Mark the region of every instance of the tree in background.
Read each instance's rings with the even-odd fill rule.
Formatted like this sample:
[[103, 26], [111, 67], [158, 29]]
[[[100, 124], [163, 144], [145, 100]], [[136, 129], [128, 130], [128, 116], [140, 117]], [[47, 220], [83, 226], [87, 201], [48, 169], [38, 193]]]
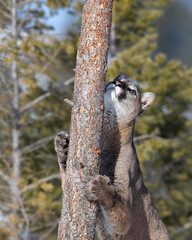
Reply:
[[58, 75], [56, 74], [62, 61], [72, 70], [74, 66], [75, 53], [74, 48], [76, 44], [73, 40], [66, 37], [65, 41], [61, 41], [48, 35], [48, 30], [52, 28], [44, 24], [48, 10], [54, 13], [58, 7], [70, 6], [68, 1], [18, 1], [12, 0], [5, 3], [0, 0], [0, 26], [1, 30], [0, 57], [1, 70], [0, 77], [0, 123], [1, 127], [0, 144], [0, 187], [1, 191], [0, 200], [0, 238], [7, 239], [24, 239], [35, 238], [38, 234], [42, 239], [46, 239], [49, 235], [57, 226], [60, 213], [60, 202], [61, 194], [58, 168], [56, 162], [56, 157], [53, 148], [53, 138], [58, 131], [64, 128], [68, 129], [70, 108], [65, 105], [65, 111], [60, 111], [63, 106], [63, 98], [62, 94], [69, 95], [72, 89], [68, 86], [68, 93], [64, 88], [72, 82], [69, 78], [69, 82], [61, 83], [57, 81]]

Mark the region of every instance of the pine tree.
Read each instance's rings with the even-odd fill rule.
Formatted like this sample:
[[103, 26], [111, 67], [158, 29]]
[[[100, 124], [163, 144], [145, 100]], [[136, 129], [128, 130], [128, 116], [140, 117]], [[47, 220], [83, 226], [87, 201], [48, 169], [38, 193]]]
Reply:
[[[69, 36], [64, 42], [50, 36], [47, 31], [52, 28], [43, 23], [46, 16], [45, 8], [55, 14], [57, 8], [68, 6], [70, 2], [66, 1], [17, 1], [13, 0], [6, 3], [0, 0], [1, 24], [0, 62], [1, 66], [0, 82], [1, 86], [0, 95], [0, 124], [1, 128], [0, 145], [0, 186], [1, 190], [0, 203], [0, 214], [1, 218], [0, 229], [0, 238], [7, 239], [27, 239], [37, 234], [45, 238], [57, 227], [61, 204], [60, 201], [61, 192], [60, 187], [60, 177], [53, 147], [53, 139], [56, 133], [63, 128], [68, 130], [70, 107], [63, 104], [63, 98], [71, 94], [72, 87], [65, 88], [68, 83], [61, 83], [57, 81], [58, 74], [56, 74], [61, 65], [61, 61], [65, 61], [65, 65], [73, 70], [74, 64], [76, 43]], [[65, 107], [64, 111], [60, 110]], [[60, 58], [64, 55], [64, 59]]]

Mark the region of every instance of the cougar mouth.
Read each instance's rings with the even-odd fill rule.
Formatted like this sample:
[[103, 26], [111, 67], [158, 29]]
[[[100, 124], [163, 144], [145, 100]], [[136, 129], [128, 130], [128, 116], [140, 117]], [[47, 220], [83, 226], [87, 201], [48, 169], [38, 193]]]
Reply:
[[124, 82], [119, 80], [115, 80], [117, 81], [114, 81], [115, 87], [115, 91], [117, 95], [119, 101], [120, 101], [127, 98], [127, 93], [126, 95], [127, 88], [127, 84]]
[[120, 101], [127, 98], [126, 92], [127, 86], [125, 82], [121, 81], [117, 80], [119, 81], [114, 81], [107, 84], [105, 88], [105, 93], [111, 90], [114, 90], [115, 92], [115, 94], [118, 100]]
[[116, 86], [116, 88], [118, 88], [120, 87], [120, 92], [119, 89], [117, 91], [116, 89], [117, 96], [119, 101], [124, 100], [127, 98], [126, 90], [122, 88], [121, 87], [121, 86]]

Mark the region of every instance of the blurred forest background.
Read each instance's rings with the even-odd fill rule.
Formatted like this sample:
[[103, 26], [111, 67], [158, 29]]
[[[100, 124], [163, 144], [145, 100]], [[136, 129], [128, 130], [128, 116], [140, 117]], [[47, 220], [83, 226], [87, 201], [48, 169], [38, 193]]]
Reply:
[[[52, 240], [57, 238], [57, 229], [61, 208], [61, 198], [62, 194], [59, 171], [53, 141], [55, 135], [63, 129], [69, 132], [71, 107], [62, 100], [66, 98], [72, 99], [75, 61], [79, 38], [83, 1], [73, 0], [0, 0], [0, 239]], [[192, 2], [188, 0], [114, 0], [113, 20], [111, 36], [111, 45], [109, 55], [109, 68], [106, 81], [112, 80], [119, 72], [124, 72], [130, 77], [136, 79], [141, 89], [153, 91], [156, 95], [155, 104], [138, 119], [136, 126], [136, 133], [135, 142], [144, 175], [145, 181], [151, 192], [155, 203], [167, 227], [172, 239], [177, 240], [192, 240], [192, 161], [191, 157], [192, 135], [192, 108], [192, 52], [191, 48], [192, 36], [191, 24], [192, 20]]]

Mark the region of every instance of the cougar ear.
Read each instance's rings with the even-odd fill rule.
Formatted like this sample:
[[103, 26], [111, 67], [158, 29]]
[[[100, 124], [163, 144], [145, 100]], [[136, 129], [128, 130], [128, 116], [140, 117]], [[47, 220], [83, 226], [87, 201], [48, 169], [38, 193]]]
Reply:
[[123, 73], [121, 73], [117, 76], [116, 77], [114, 80], [115, 81], [121, 81], [123, 79], [127, 79], [126, 75]]
[[155, 99], [155, 94], [151, 92], [145, 92], [143, 93], [142, 93], [141, 97], [142, 109], [143, 111], [147, 109], [150, 105], [152, 105]]

